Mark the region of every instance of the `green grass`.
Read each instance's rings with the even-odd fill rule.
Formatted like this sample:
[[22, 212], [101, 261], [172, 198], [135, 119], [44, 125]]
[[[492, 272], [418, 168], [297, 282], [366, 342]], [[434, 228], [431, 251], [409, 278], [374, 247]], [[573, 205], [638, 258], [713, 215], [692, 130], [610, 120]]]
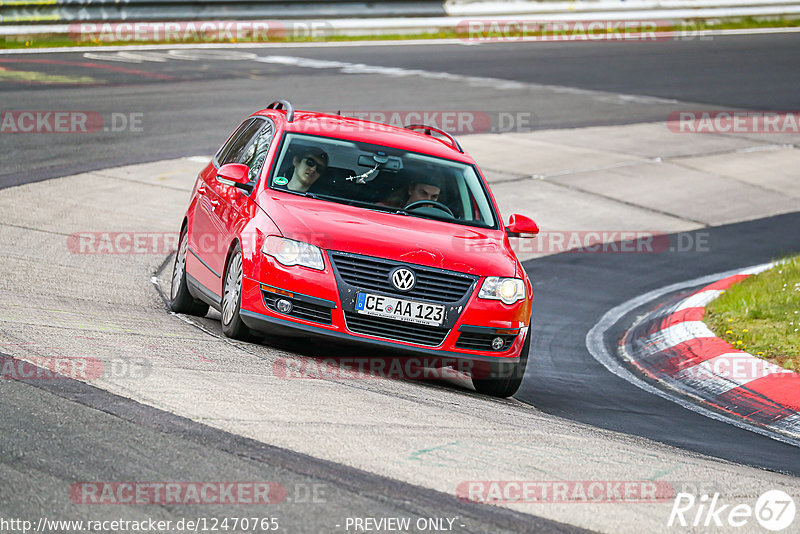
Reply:
[[[383, 35], [343, 36], [293, 38], [289, 37], [279, 38], [266, 42], [324, 42], [371, 41], [422, 39], [465, 39], [474, 38], [478, 40], [506, 39], [511, 41], [515, 38], [563, 35], [576, 35], [621, 34], [641, 31], [637, 28], [621, 29], [614, 32], [605, 32], [601, 30], [586, 32], [551, 32], [534, 31], [524, 32], [486, 32], [472, 36], [449, 29], [445, 29], [424, 33]], [[252, 43], [265, 41], [261, 40], [213, 41], [199, 39], [192, 41], [128, 41], [96, 42], [71, 39], [62, 35], [31, 35], [27, 36], [8, 36], [4, 40], [0, 39], [0, 48], [12, 49], [27, 48], [62, 47], [116, 46], [158, 44], [176, 44], [222, 42]], [[677, 35], [676, 39], [685, 39], [700, 38], [694, 32], [706, 30], [800, 27], [800, 18], [777, 18], [767, 19], [746, 17], [721, 20], [695, 20], [678, 23], [671, 27], [660, 28], [656, 31], [666, 31], [685, 32], [686, 36]]]
[[800, 255], [780, 262], [774, 269], [750, 277], [732, 286], [708, 306], [704, 320], [707, 325], [716, 335], [732, 344], [735, 348], [749, 352], [791, 370], [800, 371]]

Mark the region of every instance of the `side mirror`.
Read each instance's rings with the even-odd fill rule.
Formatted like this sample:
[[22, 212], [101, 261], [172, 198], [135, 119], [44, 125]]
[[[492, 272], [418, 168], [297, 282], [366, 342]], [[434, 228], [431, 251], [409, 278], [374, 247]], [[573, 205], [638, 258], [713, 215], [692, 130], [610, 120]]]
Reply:
[[246, 164], [230, 163], [220, 167], [217, 172], [217, 181], [222, 184], [236, 187], [245, 191], [249, 194], [252, 190], [252, 185], [249, 178], [249, 168]]
[[509, 224], [506, 228], [506, 232], [509, 237], [531, 238], [536, 236], [539, 232], [539, 227], [532, 219], [518, 214], [512, 214], [509, 218]]

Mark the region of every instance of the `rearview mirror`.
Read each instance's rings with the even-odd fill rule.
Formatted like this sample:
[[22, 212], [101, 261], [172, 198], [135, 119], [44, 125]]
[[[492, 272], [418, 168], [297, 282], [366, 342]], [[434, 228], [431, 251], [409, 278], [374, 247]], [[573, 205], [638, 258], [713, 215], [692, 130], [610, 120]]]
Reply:
[[252, 185], [250, 184], [249, 173], [249, 169], [247, 165], [235, 163], [229, 163], [220, 167], [217, 172], [217, 181], [222, 184], [239, 188], [249, 193], [252, 191]]
[[532, 219], [518, 214], [512, 214], [509, 218], [509, 224], [506, 228], [507, 236], [512, 237], [531, 238], [536, 236], [539, 232], [539, 227]]

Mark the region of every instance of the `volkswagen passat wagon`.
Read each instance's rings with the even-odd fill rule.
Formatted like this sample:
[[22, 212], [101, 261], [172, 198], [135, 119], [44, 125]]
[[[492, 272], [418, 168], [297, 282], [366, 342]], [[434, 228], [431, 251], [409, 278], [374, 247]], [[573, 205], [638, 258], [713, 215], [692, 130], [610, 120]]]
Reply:
[[502, 397], [513, 395], [520, 385], [529, 354], [533, 287], [510, 244], [509, 237], [531, 237], [539, 231], [534, 221], [512, 214], [506, 226], [481, 171], [452, 136], [432, 126], [412, 125], [402, 128], [334, 115], [296, 110], [284, 99], [244, 119], [197, 178], [181, 228], [172, 281], [170, 307], [177, 313], [205, 315], [210, 307], [220, 310], [223, 334], [242, 339], [253, 333], [322, 337], [359, 344], [359, 352], [368, 357], [371, 346], [405, 354], [469, 362], [476, 391]]

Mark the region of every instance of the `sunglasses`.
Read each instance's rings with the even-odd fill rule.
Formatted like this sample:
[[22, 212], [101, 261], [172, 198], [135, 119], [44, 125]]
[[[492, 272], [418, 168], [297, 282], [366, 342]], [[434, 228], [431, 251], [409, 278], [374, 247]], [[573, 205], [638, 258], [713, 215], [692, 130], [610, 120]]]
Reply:
[[312, 168], [316, 168], [319, 167], [319, 171], [325, 169], [325, 165], [323, 165], [319, 163], [311, 157], [307, 157], [306, 159], [305, 157], [305, 163], [308, 167]]

